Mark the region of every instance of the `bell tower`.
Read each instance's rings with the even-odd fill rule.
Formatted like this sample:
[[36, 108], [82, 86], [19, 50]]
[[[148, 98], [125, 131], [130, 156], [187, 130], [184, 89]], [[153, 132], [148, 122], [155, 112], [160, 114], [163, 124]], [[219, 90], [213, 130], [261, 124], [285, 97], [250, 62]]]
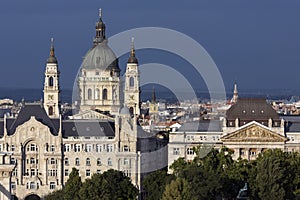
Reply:
[[135, 58], [134, 38], [132, 38], [132, 45], [129, 58], [127, 64], [125, 76], [125, 90], [124, 101], [125, 105], [129, 108], [130, 112], [131, 115], [135, 115], [139, 116], [140, 114], [140, 83], [139, 85], [140, 74], [138, 66], [138, 61], [136, 57]]
[[59, 117], [60, 97], [59, 77], [60, 73], [58, 70], [58, 64], [54, 51], [54, 45], [53, 38], [51, 38], [50, 56], [47, 60], [46, 68], [45, 73], [44, 88], [43, 93], [44, 91], [44, 108], [49, 117]]

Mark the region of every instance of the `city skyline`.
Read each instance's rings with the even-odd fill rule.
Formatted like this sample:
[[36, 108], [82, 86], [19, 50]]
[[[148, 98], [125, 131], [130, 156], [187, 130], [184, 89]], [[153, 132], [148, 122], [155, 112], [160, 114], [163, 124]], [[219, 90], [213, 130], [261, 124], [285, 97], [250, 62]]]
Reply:
[[[260, 1], [244, 2], [240, 1], [224, 2], [193, 1], [182, 5], [172, 3], [168, 1], [160, 2], [146, 2], [130, 1], [120, 2], [114, 1], [109, 3], [96, 1], [85, 3], [77, 1], [71, 3], [58, 1], [44, 2], [33, 0], [29, 3], [20, 1], [2, 2], [0, 10], [2, 29], [1, 35], [2, 52], [1, 56], [2, 62], [2, 74], [0, 82], [1, 87], [8, 88], [12, 87], [21, 88], [40, 88], [43, 81], [41, 76], [45, 67], [45, 62], [49, 52], [50, 38], [54, 36], [57, 56], [61, 73], [61, 82], [62, 88], [71, 89], [84, 54], [92, 45], [92, 39], [95, 35], [93, 27], [98, 18], [97, 13], [99, 8], [103, 8], [103, 18], [107, 26], [107, 36], [110, 37], [120, 32], [134, 28], [151, 26], [169, 28], [183, 33], [194, 39], [205, 48], [215, 62], [223, 78], [226, 90], [232, 90], [234, 80], [238, 80], [239, 90], [248, 89], [258, 90], [263, 89], [298, 89], [296, 84], [298, 68], [300, 60], [296, 57], [300, 49], [299, 29], [297, 25], [298, 14], [297, 9], [299, 3], [290, 1], [286, 2], [274, 1], [258, 2]], [[156, 62], [166, 64], [182, 71], [184, 67], [191, 67], [187, 62], [171, 54], [160, 51], [143, 50], [136, 53], [141, 64]], [[203, 90], [203, 82], [190, 71], [186, 75], [193, 86], [199, 84]], [[120, 58], [120, 69], [124, 72], [127, 55]], [[130, 41], [128, 41], [128, 52], [130, 49]]]

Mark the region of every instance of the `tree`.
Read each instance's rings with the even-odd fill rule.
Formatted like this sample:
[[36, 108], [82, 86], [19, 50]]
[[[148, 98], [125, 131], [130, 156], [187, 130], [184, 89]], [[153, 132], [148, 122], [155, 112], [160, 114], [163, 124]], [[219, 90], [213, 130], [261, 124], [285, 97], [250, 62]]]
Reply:
[[257, 169], [251, 171], [257, 174], [252, 176], [251, 182], [250, 186], [253, 190], [251, 194], [253, 197], [261, 199], [269, 200], [278, 199], [276, 200], [296, 199], [293, 191], [295, 187], [294, 187], [293, 183], [294, 179], [294, 170], [290, 164], [290, 156], [289, 154], [278, 149], [273, 150], [269, 150], [258, 157], [257, 162]]
[[167, 174], [168, 173], [164, 170], [158, 170], [146, 176], [142, 183], [144, 191], [146, 194], [146, 199], [149, 200], [154, 200], [161, 199], [166, 185], [170, 183], [171, 181], [175, 179], [175, 176]]
[[79, 195], [79, 191], [82, 185], [81, 178], [80, 178], [78, 170], [76, 168], [72, 168], [72, 172], [70, 173], [69, 178], [66, 183], [64, 190], [64, 199], [67, 200], [78, 200], [80, 199]]
[[87, 179], [83, 184], [79, 192], [80, 197], [82, 200], [87, 199], [94, 200], [101, 199], [105, 200], [116, 199], [136, 199], [139, 192], [137, 188], [133, 185], [128, 177], [123, 174], [125, 173], [115, 170], [111, 169], [101, 174], [94, 174], [91, 179]]
[[63, 190], [57, 190], [45, 196], [44, 197], [45, 200], [64, 200], [64, 194]]
[[170, 184], [167, 184], [164, 192], [162, 198], [162, 200], [175, 200], [173, 199], [180, 200], [186, 200], [197, 199], [191, 196], [190, 191], [191, 188], [188, 183], [185, 179], [177, 178], [176, 180], [172, 180]]

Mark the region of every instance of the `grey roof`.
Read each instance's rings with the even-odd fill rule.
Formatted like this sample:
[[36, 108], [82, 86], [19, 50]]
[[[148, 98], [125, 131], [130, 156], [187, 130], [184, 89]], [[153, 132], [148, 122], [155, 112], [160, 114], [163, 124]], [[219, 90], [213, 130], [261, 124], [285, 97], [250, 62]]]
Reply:
[[178, 132], [221, 132], [222, 130], [221, 126], [221, 122], [218, 120], [202, 120], [204, 121], [200, 121], [188, 122], [184, 124], [179, 128]]
[[288, 115], [290, 116], [282, 115], [284, 116], [280, 116], [280, 118], [286, 120], [284, 121], [296, 122], [300, 122], [300, 116], [298, 115]]
[[298, 122], [293, 122], [289, 121], [291, 122], [286, 122], [285, 131], [288, 132], [300, 132], [300, 124], [299, 120]]
[[51, 132], [54, 136], [58, 134], [59, 126], [59, 119], [50, 119], [47, 114], [46, 112], [40, 103], [35, 103], [37, 104], [24, 104], [21, 109], [16, 118], [12, 119], [7, 119], [6, 130], [7, 128], [8, 135], [11, 135], [15, 133], [17, 127], [28, 121], [32, 116], [34, 116], [36, 120], [49, 127]]
[[62, 122], [62, 133], [63, 137], [69, 137], [84, 136], [88, 137], [93, 136], [99, 136], [104, 137], [102, 136], [110, 137], [114, 137], [115, 135], [115, 127], [114, 122], [109, 121], [89, 120], [66, 120]]
[[107, 40], [104, 40], [104, 41], [95, 46], [87, 52], [82, 63], [81, 68], [92, 69], [99, 69], [103, 70], [113, 68], [119, 71], [120, 71], [118, 64], [118, 60], [116, 57], [116, 56], [107, 43]]
[[271, 118], [274, 120], [279, 120], [279, 116], [276, 112], [272, 107], [271, 105], [266, 102], [266, 99], [262, 98], [241, 98], [239, 99], [238, 99], [237, 103], [232, 106], [227, 110], [226, 115], [228, 120], [233, 120], [237, 118], [241, 120], [267, 120]]

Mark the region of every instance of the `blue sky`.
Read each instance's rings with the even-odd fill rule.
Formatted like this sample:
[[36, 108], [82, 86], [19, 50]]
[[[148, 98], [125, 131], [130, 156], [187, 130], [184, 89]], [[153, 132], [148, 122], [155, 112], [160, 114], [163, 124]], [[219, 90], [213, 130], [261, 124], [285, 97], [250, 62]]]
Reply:
[[[49, 53], [49, 46], [50, 38], [54, 37], [57, 56], [61, 73], [61, 88], [71, 88], [78, 69], [86, 52], [92, 45], [92, 40], [95, 34], [94, 25], [98, 18], [98, 8], [103, 8], [103, 17], [107, 27], [107, 35], [110, 36], [132, 28], [151, 26], [168, 28], [176, 30], [188, 35], [200, 43], [208, 52], [214, 60], [220, 71], [227, 89], [232, 90], [234, 80], [237, 80], [240, 88], [257, 90], [264, 89], [299, 89], [300, 59], [300, 22], [299, 1], [283, 0], [228, 0], [194, 0], [188, 1], [160, 0], [142, 1], [138, 0], [106, 1], [53, 0], [49, 1], [33, 0], [2, 0], [0, 4], [0, 54], [1, 64], [0, 87], [11, 87], [42, 88], [45, 63]], [[184, 61], [165, 52], [153, 51], [142, 51], [137, 53], [141, 64], [151, 62], [155, 62], [167, 64], [181, 70], [188, 64]], [[199, 78], [190, 71], [184, 75], [189, 78], [192, 84], [200, 87]], [[125, 66], [125, 58], [121, 58], [120, 66], [123, 70]]]

